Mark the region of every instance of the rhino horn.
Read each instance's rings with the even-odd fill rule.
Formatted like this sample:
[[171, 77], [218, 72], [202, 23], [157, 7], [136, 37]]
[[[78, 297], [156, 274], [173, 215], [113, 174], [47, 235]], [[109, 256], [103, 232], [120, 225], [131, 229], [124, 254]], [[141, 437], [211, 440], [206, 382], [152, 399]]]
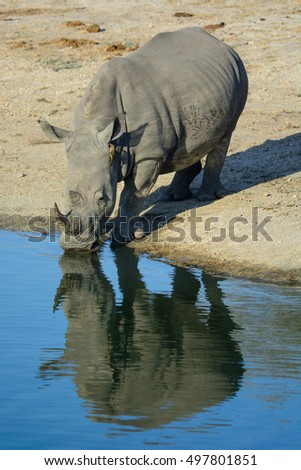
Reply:
[[58, 207], [56, 203], [54, 203], [54, 207], [53, 211], [54, 219], [58, 226], [61, 228], [66, 232], [70, 232], [71, 225], [67, 215], [62, 214]]

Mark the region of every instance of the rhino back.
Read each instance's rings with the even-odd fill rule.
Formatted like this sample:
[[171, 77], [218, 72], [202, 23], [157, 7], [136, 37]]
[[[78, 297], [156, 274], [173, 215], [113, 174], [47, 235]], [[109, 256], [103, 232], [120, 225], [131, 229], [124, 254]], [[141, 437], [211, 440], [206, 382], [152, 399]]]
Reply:
[[173, 32], [160, 33], [142, 47], [125, 58], [116, 58], [103, 65], [92, 81], [85, 95], [78, 111], [78, 122], [88, 121], [98, 121], [97, 127], [105, 126], [117, 115], [124, 111], [126, 115], [128, 130], [134, 133], [137, 128], [145, 127], [145, 131], [136, 150], [137, 158], [148, 156], [162, 156], [162, 152], [172, 159], [174, 154], [201, 152], [207, 153], [209, 147], [219, 140], [229, 129], [234, 128], [237, 120], [245, 104], [247, 92], [247, 78], [242, 62], [236, 53], [229, 47], [204, 31], [196, 27]]

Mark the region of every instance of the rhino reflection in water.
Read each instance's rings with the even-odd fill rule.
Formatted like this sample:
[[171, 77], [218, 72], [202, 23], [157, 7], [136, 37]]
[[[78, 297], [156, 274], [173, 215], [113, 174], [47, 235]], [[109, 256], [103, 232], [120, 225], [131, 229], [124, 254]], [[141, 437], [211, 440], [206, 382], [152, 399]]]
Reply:
[[97, 421], [130, 424], [142, 428], [152, 428], [190, 415], [217, 404], [234, 395], [238, 388], [243, 373], [242, 358], [237, 344], [230, 335], [235, 326], [222, 299], [222, 294], [216, 278], [203, 274], [202, 279], [206, 297], [210, 304], [209, 309], [196, 301], [201, 284], [192, 271], [175, 267], [171, 295], [154, 293], [147, 290], [138, 268], [138, 259], [129, 248], [121, 248], [115, 252], [120, 290], [123, 296], [121, 305], [116, 305], [113, 287], [102, 271], [97, 254], [87, 257], [78, 253], [64, 254], [60, 261], [63, 276], [55, 298], [55, 309], [61, 303], [68, 320], [65, 351], [61, 357], [42, 363], [40, 376], [44, 379], [71, 374], [77, 388], [77, 392], [89, 410], [89, 418]]

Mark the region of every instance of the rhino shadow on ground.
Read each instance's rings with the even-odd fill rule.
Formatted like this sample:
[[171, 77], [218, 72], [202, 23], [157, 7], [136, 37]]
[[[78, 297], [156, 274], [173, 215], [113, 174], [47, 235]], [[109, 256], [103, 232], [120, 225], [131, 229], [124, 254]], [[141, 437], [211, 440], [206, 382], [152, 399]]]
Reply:
[[[247, 150], [230, 155], [226, 158], [221, 176], [221, 180], [227, 190], [229, 195], [234, 194], [252, 187], [287, 176], [291, 175], [301, 170], [300, 146], [301, 138], [301, 132], [278, 140], [267, 140], [260, 145], [251, 147]], [[155, 230], [166, 223], [172, 221], [180, 213], [195, 208], [210, 204], [212, 201], [201, 202], [194, 198], [179, 202], [158, 202], [159, 197], [165, 186], [159, 188], [148, 197], [145, 203], [145, 209], [147, 209], [143, 216], [150, 219], [152, 230]], [[201, 183], [203, 171], [195, 179], [190, 186], [194, 195]], [[162, 218], [158, 217], [162, 214]]]
[[274, 180], [301, 171], [300, 147], [301, 139], [301, 132], [278, 140], [268, 140], [257, 146], [252, 147], [245, 151], [234, 154], [230, 156], [226, 160], [222, 175], [225, 182], [229, 187], [229, 193], [232, 194], [266, 182]]

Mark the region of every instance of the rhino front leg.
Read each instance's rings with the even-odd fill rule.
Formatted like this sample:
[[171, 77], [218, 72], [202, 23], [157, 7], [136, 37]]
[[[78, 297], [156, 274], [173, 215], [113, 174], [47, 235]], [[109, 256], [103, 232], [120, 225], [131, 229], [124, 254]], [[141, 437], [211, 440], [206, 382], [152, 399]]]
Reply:
[[197, 194], [197, 199], [200, 201], [205, 201], [214, 199], [218, 199], [224, 197], [227, 193], [220, 180], [220, 175], [224, 162], [229, 146], [231, 134], [225, 137], [208, 153], [204, 170], [203, 178], [201, 186]]
[[112, 236], [112, 246], [116, 247], [120, 245], [125, 244], [132, 240], [137, 229], [141, 233], [139, 219], [139, 215], [143, 207], [143, 204], [154, 184], [160, 172], [162, 161], [154, 160], [149, 159], [136, 164], [129, 176], [126, 178], [124, 188], [121, 194], [117, 219], [114, 224]]

